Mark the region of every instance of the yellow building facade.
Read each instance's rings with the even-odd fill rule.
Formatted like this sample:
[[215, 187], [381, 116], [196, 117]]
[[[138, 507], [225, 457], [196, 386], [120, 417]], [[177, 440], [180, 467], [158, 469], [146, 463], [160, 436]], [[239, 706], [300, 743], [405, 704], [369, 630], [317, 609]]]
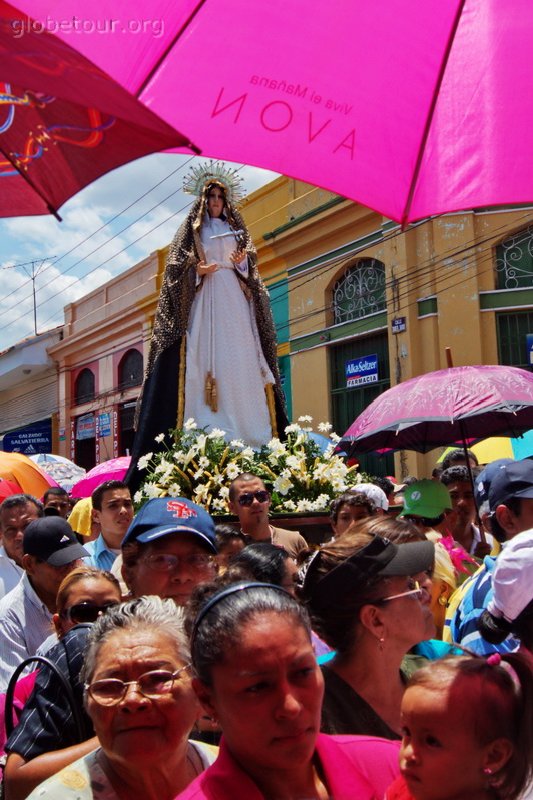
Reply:
[[[454, 365], [504, 363], [528, 366], [527, 334], [533, 331], [533, 210], [521, 208], [454, 214], [427, 220], [402, 232], [398, 226], [374, 212], [328, 192], [282, 176], [250, 195], [241, 210], [257, 246], [261, 274], [271, 293], [284, 387], [293, 419], [310, 413], [315, 422], [331, 421], [340, 435], [378, 392], [410, 377], [446, 366], [445, 347], [451, 348]], [[133, 410], [140, 388], [139, 370], [147, 359], [150, 335], [166, 254], [164, 247], [106, 285], [66, 308], [64, 338], [49, 351], [59, 366], [59, 411], [60, 451], [89, 467], [89, 463], [124, 454], [131, 445]], [[428, 476], [436, 456], [404, 452], [392, 460], [362, 459], [362, 466], [377, 474]], [[367, 383], [354, 384], [349, 373], [354, 364], [375, 359], [376, 369]]]

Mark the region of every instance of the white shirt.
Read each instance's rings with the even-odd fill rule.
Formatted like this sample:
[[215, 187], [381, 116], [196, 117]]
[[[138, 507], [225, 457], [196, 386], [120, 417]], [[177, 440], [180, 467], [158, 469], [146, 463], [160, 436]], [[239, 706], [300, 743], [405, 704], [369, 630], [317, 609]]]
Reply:
[[[481, 535], [478, 527], [471, 523], [471, 527], [473, 536], [472, 544], [470, 550], [470, 555], [474, 555], [477, 544], [481, 542]], [[485, 538], [487, 543], [492, 549], [494, 545], [494, 539], [492, 535], [485, 530]]]
[[53, 630], [52, 623], [52, 615], [33, 589], [26, 573], [24, 573], [17, 586], [0, 601], [0, 692], [5, 692], [14, 669], [28, 657], [35, 654], [39, 647]]
[[0, 600], [17, 585], [23, 573], [23, 569], [17, 565], [15, 561], [9, 558], [5, 550], [4, 546], [0, 546]]

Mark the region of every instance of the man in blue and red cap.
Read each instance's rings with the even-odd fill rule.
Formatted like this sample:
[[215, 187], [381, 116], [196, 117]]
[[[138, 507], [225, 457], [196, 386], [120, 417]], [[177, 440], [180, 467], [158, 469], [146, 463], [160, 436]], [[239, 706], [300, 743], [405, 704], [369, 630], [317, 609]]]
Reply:
[[187, 498], [153, 498], [145, 503], [133, 520], [122, 543], [122, 573], [124, 580], [133, 596], [149, 594], [172, 599], [178, 605], [185, 605], [195, 587], [201, 583], [211, 580], [216, 574], [216, 555], [215, 530], [212, 518], [205, 510]]

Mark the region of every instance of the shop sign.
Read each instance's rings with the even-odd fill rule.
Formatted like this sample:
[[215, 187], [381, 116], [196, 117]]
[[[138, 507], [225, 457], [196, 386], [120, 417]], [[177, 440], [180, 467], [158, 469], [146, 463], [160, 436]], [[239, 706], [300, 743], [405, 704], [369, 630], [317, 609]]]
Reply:
[[111, 435], [111, 417], [110, 413], [107, 412], [99, 414], [99, 437], [102, 438]]
[[78, 418], [76, 426], [76, 440], [82, 440], [89, 439], [95, 437], [95, 417], [93, 413], [89, 413]]
[[347, 388], [351, 388], [362, 385], [377, 382], [378, 380], [378, 356], [375, 354], [347, 361], [345, 364], [346, 384]]
[[40, 453], [52, 453], [52, 426], [51, 419], [41, 421], [36, 422], [5, 434], [3, 438], [3, 450], [6, 452], [17, 452], [29, 455]]

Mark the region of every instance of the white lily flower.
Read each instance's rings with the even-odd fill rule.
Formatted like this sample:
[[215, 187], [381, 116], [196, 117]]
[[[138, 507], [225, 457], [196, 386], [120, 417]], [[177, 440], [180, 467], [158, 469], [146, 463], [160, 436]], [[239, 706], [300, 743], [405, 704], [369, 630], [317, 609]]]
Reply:
[[149, 463], [153, 456], [153, 452], [150, 452], [142, 456], [138, 459], [137, 467], [139, 470], [144, 469], [146, 469]]

